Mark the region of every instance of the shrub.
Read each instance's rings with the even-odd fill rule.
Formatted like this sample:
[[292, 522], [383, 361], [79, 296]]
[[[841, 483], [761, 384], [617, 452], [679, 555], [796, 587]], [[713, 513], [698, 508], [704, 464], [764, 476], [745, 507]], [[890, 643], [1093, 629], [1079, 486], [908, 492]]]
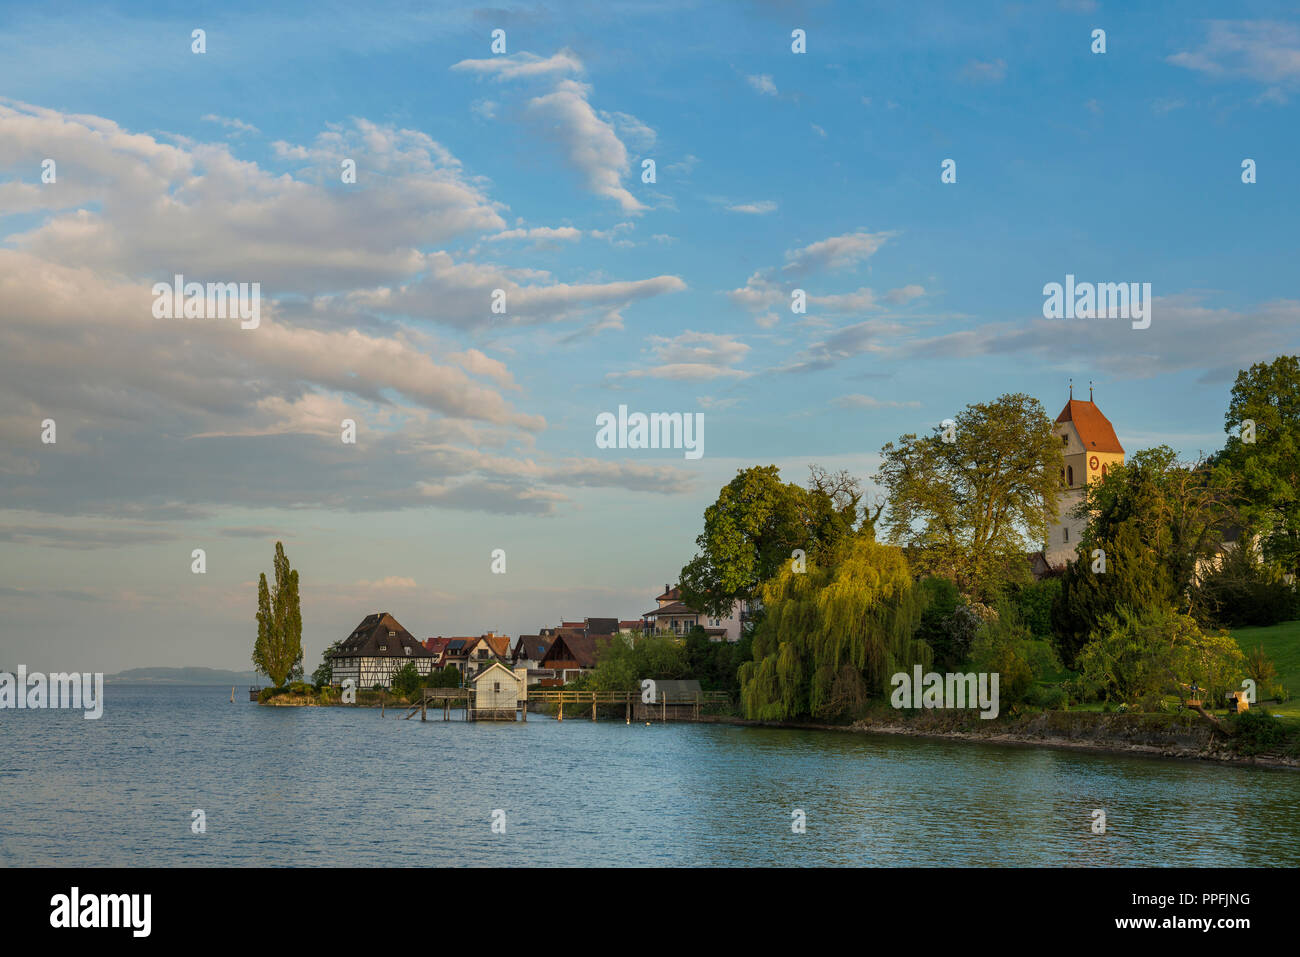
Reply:
[[1064, 688], [1058, 685], [1046, 685], [1037, 683], [1031, 686], [1026, 697], [1026, 702], [1030, 705], [1048, 710], [1063, 710], [1068, 708], [1069, 697]]
[[1278, 572], [1263, 564], [1253, 547], [1240, 547], [1244, 537], [1238, 540], [1238, 547], [1228, 549], [1215, 569], [1204, 578], [1193, 592], [1204, 619], [1230, 627], [1270, 625], [1295, 618], [1299, 610], [1296, 589], [1285, 583]]
[[1234, 735], [1233, 741], [1234, 747], [1239, 753], [1253, 755], [1276, 749], [1283, 743], [1286, 737], [1286, 732], [1281, 722], [1265, 709], [1253, 709], [1236, 715], [1232, 720]]
[[294, 694], [301, 695], [309, 695], [314, 692], [314, 688], [306, 682], [300, 681], [294, 681], [289, 686], [289, 691]]
[[1191, 617], [1163, 608], [1149, 608], [1137, 613], [1122, 605], [1117, 615], [1107, 615], [1078, 655], [1081, 688], [1103, 698], [1156, 711], [1165, 695], [1176, 695], [1183, 703], [1193, 696], [1193, 685], [1196, 695], [1212, 701], [1221, 699], [1223, 693], [1238, 686], [1245, 669], [1245, 659], [1235, 641], [1225, 632], [1205, 633]]
[[1048, 641], [1035, 639], [1021, 619], [1014, 605], [1003, 603], [994, 617], [981, 626], [970, 648], [970, 659], [977, 671], [999, 674], [999, 696], [1004, 700], [1014, 703], [1026, 700], [1034, 681], [1044, 675], [1059, 670], [1059, 663]]

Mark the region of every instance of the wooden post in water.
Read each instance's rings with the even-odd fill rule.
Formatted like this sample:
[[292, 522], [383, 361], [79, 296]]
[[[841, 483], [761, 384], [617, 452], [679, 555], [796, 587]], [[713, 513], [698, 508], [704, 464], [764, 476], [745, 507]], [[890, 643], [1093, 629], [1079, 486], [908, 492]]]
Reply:
[[235, 697], [235, 686], [232, 686], [230, 701], [232, 703], [234, 703]]
[[661, 722], [666, 723], [666, 708], [667, 700], [666, 702], [667, 695], [663, 694], [661, 701]]
[[559, 705], [558, 720], [562, 722], [563, 718], [563, 705], [564, 701], [563, 694], [562, 692], [559, 698]]
[[592, 721], [595, 722], [597, 718], [596, 709], [596, 696], [593, 692], [592, 705]]
[[626, 708], [625, 723], [630, 726], [631, 693], [628, 693], [626, 700]]
[[697, 692], [695, 704], [695, 710], [694, 717], [697, 722], [700, 716], [700, 703], [701, 693]]
[[424, 689], [421, 689], [421, 718], [422, 722], [427, 721], [427, 697], [424, 693]]
[[384, 717], [385, 711], [386, 700], [386, 696], [385, 692], [381, 690], [381, 718]]

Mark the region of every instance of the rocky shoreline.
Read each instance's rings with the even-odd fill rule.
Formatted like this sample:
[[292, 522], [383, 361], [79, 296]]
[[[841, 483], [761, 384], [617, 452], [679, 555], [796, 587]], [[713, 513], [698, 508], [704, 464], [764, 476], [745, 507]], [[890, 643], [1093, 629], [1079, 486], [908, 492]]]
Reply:
[[1204, 722], [1156, 715], [1100, 714], [1093, 712], [1057, 712], [1041, 713], [1017, 719], [977, 722], [938, 712], [921, 712], [914, 715], [875, 716], [846, 725], [756, 721], [738, 718], [716, 717], [713, 721], [741, 725], [915, 737], [946, 741], [962, 741], [1023, 747], [1039, 747], [1186, 760], [1202, 760], [1247, 767], [1300, 770], [1300, 759], [1274, 754], [1244, 755], [1233, 750], [1230, 740]]

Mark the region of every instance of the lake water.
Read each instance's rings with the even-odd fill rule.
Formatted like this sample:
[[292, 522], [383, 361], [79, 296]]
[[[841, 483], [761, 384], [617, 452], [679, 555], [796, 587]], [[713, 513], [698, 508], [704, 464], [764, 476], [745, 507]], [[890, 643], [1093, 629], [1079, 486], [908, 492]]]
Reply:
[[[1211, 865], [1300, 866], [1300, 773], [1224, 767], [1212, 764], [851, 734], [687, 724], [653, 725], [530, 716], [526, 723], [506, 724], [403, 720], [368, 709], [257, 707], [241, 687], [232, 706], [228, 688], [107, 686], [103, 719], [91, 722], [72, 711], [0, 711], [0, 865], [758, 865]], [[1090, 828], [1093, 808], [1105, 809], [1109, 833], [1095, 836]], [[192, 810], [206, 811], [207, 833], [191, 833]], [[791, 833], [795, 808], [806, 813], [807, 833]], [[495, 810], [505, 811], [506, 833], [491, 831]]]

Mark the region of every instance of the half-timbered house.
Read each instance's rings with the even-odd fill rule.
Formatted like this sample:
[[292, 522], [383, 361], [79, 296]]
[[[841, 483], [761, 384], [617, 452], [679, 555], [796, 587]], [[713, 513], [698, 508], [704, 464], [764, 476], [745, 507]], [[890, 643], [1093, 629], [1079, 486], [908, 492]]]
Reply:
[[388, 613], [382, 612], [366, 616], [357, 627], [330, 656], [333, 674], [332, 683], [337, 686], [350, 677], [359, 688], [390, 687], [392, 675], [408, 662], [413, 662], [418, 673], [425, 676], [433, 670], [434, 655], [430, 652]]

